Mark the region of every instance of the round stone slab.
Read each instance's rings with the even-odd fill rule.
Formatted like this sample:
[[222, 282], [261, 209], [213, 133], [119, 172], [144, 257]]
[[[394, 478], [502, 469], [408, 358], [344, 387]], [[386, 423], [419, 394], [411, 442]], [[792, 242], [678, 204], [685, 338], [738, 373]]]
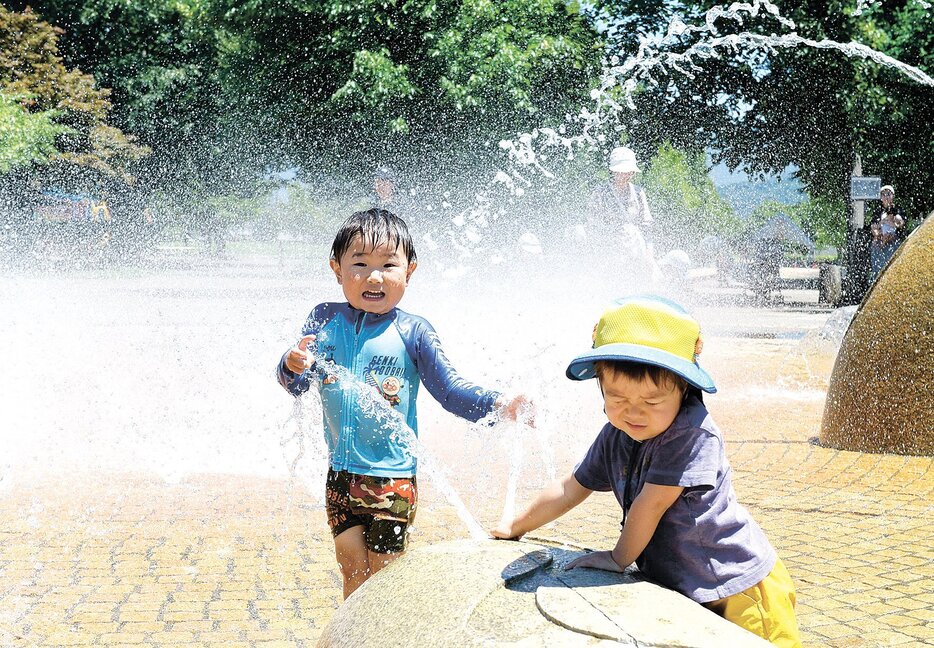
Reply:
[[615, 641], [626, 645], [699, 647], [746, 646], [770, 645], [757, 637], [683, 596], [644, 580], [634, 569], [621, 575], [589, 569], [559, 570], [552, 570], [552, 577], [563, 586], [541, 587], [536, 591], [536, 601], [542, 614], [562, 626], [579, 633]]
[[619, 574], [588, 569], [564, 571], [563, 565], [581, 553], [524, 542], [464, 540], [414, 549], [373, 577], [342, 604], [320, 638], [319, 646], [354, 647], [401, 645], [421, 646], [523, 646], [534, 647], [591, 646], [766, 647], [768, 643], [674, 592], [642, 580], [635, 571]]

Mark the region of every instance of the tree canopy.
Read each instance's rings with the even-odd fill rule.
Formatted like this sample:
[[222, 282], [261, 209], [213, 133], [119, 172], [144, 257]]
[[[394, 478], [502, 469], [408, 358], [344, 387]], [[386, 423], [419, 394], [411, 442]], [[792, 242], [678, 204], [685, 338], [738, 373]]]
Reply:
[[[636, 110], [622, 118], [638, 148], [655, 151], [666, 140], [685, 150], [712, 149], [715, 161], [756, 174], [773, 174], [794, 165], [809, 194], [823, 203], [835, 203], [842, 212], [848, 197], [850, 175], [856, 155], [861, 156], [863, 172], [896, 185], [900, 202], [918, 216], [934, 207], [928, 189], [934, 179], [934, 141], [930, 131], [933, 89], [888, 66], [862, 58], [852, 42], [867, 46], [929, 73], [934, 73], [934, 35], [929, 31], [926, 5], [915, 0], [873, 3], [860, 13], [852, 1], [782, 0], [749, 2], [740, 22], [710, 1], [657, 3], [640, 0], [607, 0], [594, 3], [595, 10], [620, 19], [610, 21], [611, 48], [622, 60], [637, 54], [641, 41], [636, 34], [665, 34], [673, 17], [691, 25], [703, 25], [708, 18], [713, 29], [675, 31], [666, 39], [667, 51], [678, 55], [693, 54], [697, 68], [682, 60], [677, 68], [655, 69], [656, 84], [641, 82], [635, 96]], [[834, 48], [818, 48], [802, 43], [786, 48], [774, 34], [842, 43], [851, 55]], [[770, 9], [793, 21], [793, 25], [782, 23]], [[758, 39], [748, 37], [749, 33], [766, 35]]]
[[[3, 109], [20, 120], [22, 137], [6, 158], [18, 165], [53, 159], [105, 174], [125, 175], [137, 168], [144, 188], [195, 206], [203, 195], [248, 195], [269, 171], [296, 166], [312, 184], [326, 185], [334, 178], [363, 178], [378, 163], [389, 163], [428, 183], [444, 184], [481, 165], [488, 170], [500, 140], [525, 131], [564, 124], [586, 104], [603, 68], [659, 61], [631, 87], [635, 110], [620, 112], [604, 132], [600, 149], [624, 139], [646, 160], [656, 157], [679, 168], [666, 145], [684, 155], [691, 169], [702, 153], [754, 174], [778, 173], [792, 165], [819, 209], [801, 212], [820, 228], [840, 228], [845, 220], [827, 215], [845, 210], [849, 172], [858, 153], [865, 171], [895, 185], [899, 202], [915, 216], [933, 207], [927, 188], [934, 180], [931, 88], [887, 66], [861, 58], [866, 46], [927, 72], [934, 72], [934, 35], [928, 29], [924, 3], [913, 0], [872, 1], [859, 13], [856, 0], [754, 0], [720, 8], [709, 0], [599, 0], [584, 4], [551, 0], [31, 0], [5, 3], [0, 24], [0, 50], [12, 53], [0, 75]], [[802, 40], [861, 44], [862, 52], [845, 52], [803, 44]], [[132, 132], [153, 154], [140, 160], [143, 151], [123, 134]], [[570, 165], [579, 179], [595, 166]], [[625, 88], [616, 86], [608, 93], [621, 100]], [[33, 64], [48, 68], [30, 77]]]
[[209, 185], [230, 177], [228, 160], [232, 155], [259, 167], [296, 163], [306, 168], [359, 174], [383, 160], [418, 173], [464, 168], [503, 137], [540, 123], [558, 121], [579, 106], [599, 68], [603, 40], [575, 5], [556, 0], [359, 0], [354, 2], [291, 0], [151, 0], [129, 3], [119, 0], [49, 0], [29, 3], [63, 30], [69, 61], [93, 72], [101, 84], [113, 89], [116, 123], [154, 149], [153, 169], [165, 171], [179, 169]]
[[56, 139], [68, 129], [54, 122], [55, 115], [54, 111], [36, 112], [29, 112], [15, 96], [0, 95], [0, 173], [7, 173], [15, 169], [46, 162], [58, 153], [55, 144]]
[[112, 108], [107, 90], [98, 87], [94, 77], [64, 64], [57, 47], [61, 32], [29, 10], [13, 12], [0, 5], [0, 109], [6, 118], [0, 136], [0, 163], [5, 171], [43, 165], [44, 169], [39, 175], [45, 182], [69, 184], [87, 182], [90, 177], [101, 176], [125, 182], [133, 181], [130, 171], [132, 163], [147, 153], [119, 129], [111, 125], [108, 120]]

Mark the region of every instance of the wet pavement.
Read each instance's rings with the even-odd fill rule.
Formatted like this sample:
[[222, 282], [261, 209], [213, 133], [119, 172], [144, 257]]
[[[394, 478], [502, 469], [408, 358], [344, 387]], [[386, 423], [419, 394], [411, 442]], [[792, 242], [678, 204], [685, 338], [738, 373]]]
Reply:
[[[0, 503], [4, 527], [0, 535], [0, 643], [15, 646], [122, 645], [312, 646], [340, 600], [340, 584], [322, 511], [295, 506], [303, 492], [284, 483], [244, 478], [209, 476], [191, 479], [172, 487], [132, 476], [71, 475], [11, 490]], [[889, 646], [934, 643], [934, 471], [931, 459], [838, 452], [802, 443], [742, 440], [730, 447], [740, 499], [750, 508], [780, 552], [797, 583], [802, 637], [808, 646]], [[618, 525], [618, 509], [610, 496], [594, 496], [570, 515], [538, 535], [590, 547], [608, 547]], [[416, 544], [466, 536], [457, 518], [427, 485]], [[480, 518], [492, 523], [495, 510]]]
[[[144, 463], [86, 462], [87, 470], [72, 470], [56, 453], [56, 435], [37, 437], [31, 414], [68, 431], [67, 422], [47, 416], [39, 401], [13, 420], [33, 440], [20, 454], [24, 469], [0, 473], [0, 646], [313, 646], [341, 601], [341, 587], [330, 538], [314, 480], [199, 470], [218, 448], [250, 458], [256, 438], [242, 431], [227, 438], [218, 433], [194, 447], [203, 461], [184, 471], [152, 471]], [[741, 312], [702, 306], [700, 318], [712, 320], [703, 363], [716, 378], [721, 391], [706, 402], [725, 435], [737, 493], [775, 545], [798, 586], [799, 620], [805, 645], [835, 648], [934, 645], [934, 458], [865, 454], [820, 447], [816, 442], [832, 360], [818, 334], [829, 313], [811, 308]], [[485, 445], [481, 437], [465, 435], [461, 444], [451, 442], [449, 416], [426, 407], [422, 432], [427, 444], [441, 451], [450, 479], [483, 527], [493, 526], [502, 511], [508, 463], [498, 454], [477, 475], [464, 468]], [[583, 547], [606, 548], [617, 538], [620, 510], [610, 494], [596, 494], [566, 517], [538, 531], [536, 537]], [[466, 528], [429, 476], [420, 477], [420, 505], [412, 546], [469, 537]], [[569, 412], [545, 421], [553, 430], [578, 426], [582, 440], [598, 431], [595, 389], [575, 391], [561, 382], [559, 408]], [[154, 450], [159, 429], [171, 425], [174, 449], [197, 432], [168, 417], [142, 436]], [[545, 482], [540, 466], [528, 463], [517, 496], [521, 506]], [[558, 473], [568, 470], [580, 455], [578, 443], [552, 442]], [[281, 435], [281, 395], [273, 389], [255, 409], [279, 408], [278, 421], [255, 433]], [[248, 401], [273, 378], [264, 364], [262, 373], [229, 402]], [[120, 442], [119, 432], [146, 421], [125, 415], [109, 434], [90, 437], [100, 444]], [[262, 460], [286, 474], [285, 460], [273, 452]], [[197, 377], [194, 370], [184, 376], [166, 375], [166, 385]], [[243, 414], [233, 408], [223, 423], [232, 427]], [[448, 323], [449, 339], [463, 340], [466, 334]], [[117, 420], [105, 412], [87, 425]], [[289, 325], [275, 320], [284, 337], [293, 335]], [[273, 357], [264, 340], [256, 357]], [[86, 449], [71, 440], [66, 451]], [[200, 400], [209, 402], [217, 396], [206, 392]]]
[[[18, 646], [118, 645], [135, 646], [312, 646], [340, 602], [340, 582], [322, 509], [297, 504], [313, 498], [299, 485], [281, 481], [219, 475], [192, 476], [173, 486], [141, 475], [72, 474], [15, 483], [0, 501], [0, 645]], [[800, 624], [805, 645], [841, 647], [934, 644], [934, 463], [931, 458], [864, 454], [820, 448], [806, 438], [765, 440], [735, 432], [728, 446], [740, 500], [751, 510], [783, 557], [798, 586]], [[617, 532], [620, 512], [611, 496], [598, 493], [567, 517], [538, 532], [537, 536], [590, 547], [608, 547]], [[429, 483], [425, 483], [414, 544], [467, 537], [462, 523]], [[500, 509], [495, 502], [477, 515], [486, 526], [494, 523]]]

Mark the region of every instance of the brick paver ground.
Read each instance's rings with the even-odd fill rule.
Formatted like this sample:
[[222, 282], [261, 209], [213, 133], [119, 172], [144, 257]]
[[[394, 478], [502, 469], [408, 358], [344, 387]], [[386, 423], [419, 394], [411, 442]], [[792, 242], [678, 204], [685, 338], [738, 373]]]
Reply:
[[[21, 476], [0, 495], [0, 646], [312, 646], [340, 602], [340, 584], [323, 512], [298, 484], [239, 476], [199, 475], [171, 485], [145, 474], [73, 474]], [[725, 431], [739, 498], [753, 513], [783, 557], [798, 585], [800, 622], [806, 645], [840, 648], [934, 644], [934, 466], [933, 458], [864, 454], [822, 448], [814, 442], [822, 406], [820, 399], [750, 401], [725, 395], [716, 400], [716, 414]], [[825, 389], [827, 370], [817, 371], [802, 354], [787, 353], [781, 340], [733, 340], [711, 359], [724, 395], [739, 388], [751, 375], [731, 359], [770, 353], [782, 362], [765, 363], [755, 378], [766, 388]], [[567, 517], [541, 530], [539, 536], [604, 548], [618, 532], [619, 511], [611, 495], [595, 495]], [[466, 537], [465, 528], [428, 479], [424, 482], [415, 544]], [[491, 501], [474, 512], [486, 527], [496, 520], [502, 502]]]

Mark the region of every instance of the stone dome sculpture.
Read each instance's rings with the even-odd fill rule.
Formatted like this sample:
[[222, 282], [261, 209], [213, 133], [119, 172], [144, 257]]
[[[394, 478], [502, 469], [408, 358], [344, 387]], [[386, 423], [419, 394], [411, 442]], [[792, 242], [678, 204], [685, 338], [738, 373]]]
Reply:
[[547, 648], [629, 646], [650, 646], [661, 648], [769, 648], [771, 644], [678, 593], [647, 581], [632, 567], [623, 574], [591, 569], [564, 570], [563, 566], [580, 552], [532, 543], [485, 540], [459, 540], [418, 548], [409, 552], [373, 576], [338, 608], [319, 640], [318, 648], [358, 648], [362, 646], [417, 646], [425, 648], [479, 648], [501, 646]]
[[934, 214], [931, 214], [907, 239], [892, 258], [862, 302], [845, 335], [830, 379], [820, 434], [821, 445], [863, 452], [934, 455]]

